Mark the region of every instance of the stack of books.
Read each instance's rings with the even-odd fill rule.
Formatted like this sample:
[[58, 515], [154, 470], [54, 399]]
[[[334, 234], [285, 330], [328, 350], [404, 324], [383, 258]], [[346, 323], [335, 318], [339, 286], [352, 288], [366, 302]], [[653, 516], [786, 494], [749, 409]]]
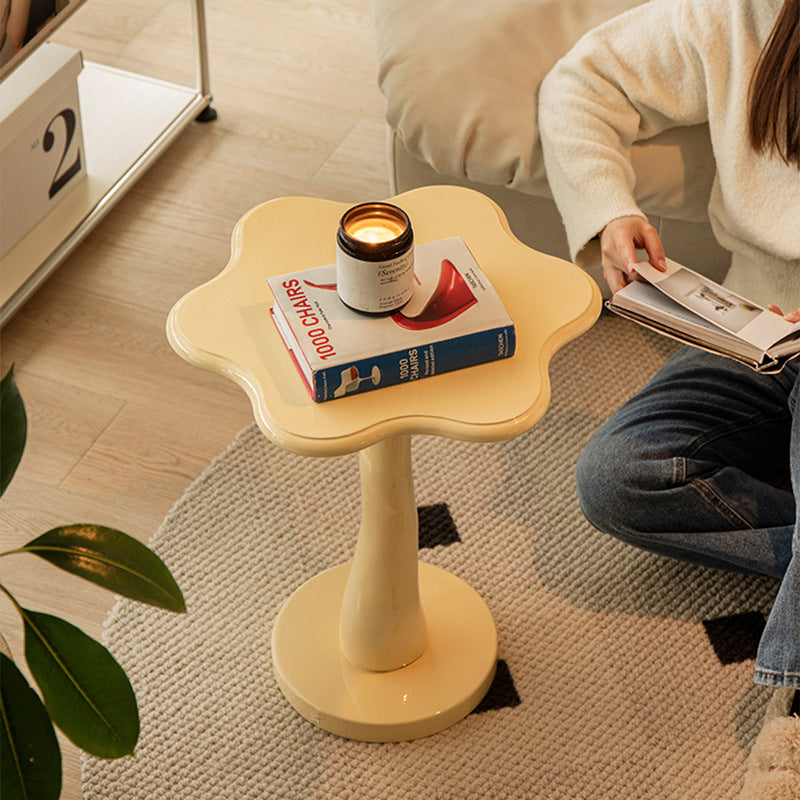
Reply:
[[336, 267], [334, 263], [267, 279], [274, 299], [271, 315], [315, 403], [405, 382], [514, 355], [516, 344], [514, 325], [500, 299], [460, 236], [419, 245], [415, 249], [415, 291], [410, 301], [400, 310], [388, 315], [369, 315], [347, 308], [336, 293]]

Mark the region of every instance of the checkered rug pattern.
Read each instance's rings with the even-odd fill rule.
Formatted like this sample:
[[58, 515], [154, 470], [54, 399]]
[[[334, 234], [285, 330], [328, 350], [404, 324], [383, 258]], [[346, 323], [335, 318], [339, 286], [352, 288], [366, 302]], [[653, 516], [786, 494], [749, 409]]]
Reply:
[[572, 473], [578, 453], [601, 422], [648, 379], [675, 346], [625, 321], [604, 315], [590, 332], [561, 350], [551, 362], [552, 401], [546, 416], [529, 432], [505, 443], [479, 444], [422, 436], [412, 438], [412, 455], [420, 524], [420, 558], [452, 571], [476, 588], [491, 609], [498, 629], [500, 662], [494, 684], [473, 714], [444, 732], [408, 743], [359, 743], [327, 734], [302, 719], [281, 696], [271, 669], [269, 633], [282, 601], [306, 579], [351, 558], [360, 516], [357, 455], [317, 460], [283, 452], [251, 425], [207, 468], [174, 507], [150, 543], [169, 566], [185, 593], [189, 614], [179, 616], [124, 600], [118, 601], [106, 622], [105, 641], [131, 677], [139, 701], [142, 729], [135, 757], [110, 762], [83, 758], [84, 800], [227, 799], [512, 800], [733, 800], [740, 790], [747, 755], [760, 729], [770, 691], [751, 683], [755, 648], [778, 585], [771, 580], [724, 573], [643, 552], [598, 533], [581, 518]]

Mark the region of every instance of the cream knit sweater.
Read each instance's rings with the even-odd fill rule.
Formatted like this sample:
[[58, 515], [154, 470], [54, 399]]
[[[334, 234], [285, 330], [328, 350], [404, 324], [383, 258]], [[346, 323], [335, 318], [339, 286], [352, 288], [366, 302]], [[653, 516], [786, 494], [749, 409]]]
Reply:
[[[725, 285], [763, 304], [776, 302], [785, 312], [800, 306], [800, 170], [784, 163], [778, 154], [756, 155], [748, 140], [748, 89], [756, 62], [777, 18], [782, 0], [653, 0], [615, 18], [584, 36], [545, 78], [540, 91], [539, 122], [549, 183], [565, 223], [571, 253], [579, 264], [586, 244], [613, 218], [634, 214], [644, 216], [632, 196], [635, 179], [629, 153], [632, 142], [674, 126], [708, 122], [716, 163], [716, 173], [708, 208], [711, 225], [720, 243], [734, 254]], [[701, 271], [703, 264], [687, 264]]]

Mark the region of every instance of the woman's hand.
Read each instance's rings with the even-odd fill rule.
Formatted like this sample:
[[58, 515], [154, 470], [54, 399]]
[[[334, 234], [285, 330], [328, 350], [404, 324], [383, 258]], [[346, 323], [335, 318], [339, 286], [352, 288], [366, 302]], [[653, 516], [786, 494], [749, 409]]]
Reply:
[[794, 323], [800, 321], [800, 308], [798, 308], [785, 314], [781, 310], [778, 306], [774, 305], [769, 305], [768, 309], [773, 312], [783, 316], [788, 321]]
[[603, 274], [613, 294], [638, 277], [632, 266], [637, 262], [636, 248], [644, 248], [652, 265], [662, 271], [666, 271], [666, 265], [664, 249], [657, 231], [646, 219], [638, 216], [626, 216], [611, 220], [600, 233]]

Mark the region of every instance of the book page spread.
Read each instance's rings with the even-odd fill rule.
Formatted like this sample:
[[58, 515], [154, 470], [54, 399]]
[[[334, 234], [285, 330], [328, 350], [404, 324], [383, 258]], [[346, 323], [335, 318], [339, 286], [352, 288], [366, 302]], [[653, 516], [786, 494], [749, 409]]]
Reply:
[[636, 263], [635, 270], [645, 279], [686, 309], [722, 330], [758, 348], [763, 354], [777, 343], [800, 332], [800, 323], [791, 323], [779, 315], [731, 291], [700, 274], [667, 258], [667, 269], [664, 273], [646, 262]]

